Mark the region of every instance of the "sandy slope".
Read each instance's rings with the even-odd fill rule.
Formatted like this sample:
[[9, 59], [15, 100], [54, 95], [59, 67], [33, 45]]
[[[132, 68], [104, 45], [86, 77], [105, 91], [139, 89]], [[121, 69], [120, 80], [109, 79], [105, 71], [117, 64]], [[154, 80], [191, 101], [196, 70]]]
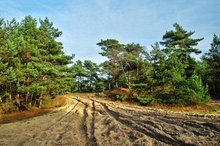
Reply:
[[70, 102], [64, 107], [60, 108], [53, 112], [45, 115], [22, 121], [0, 125], [0, 146], [52, 146], [73, 145], [77, 145], [81, 146], [86, 145], [103, 145], [107, 146], [114, 145], [161, 145], [172, 145], [176, 146], [181, 145], [220, 145], [220, 117], [216, 116], [204, 116], [169, 113], [165, 111], [149, 109], [150, 108], [135, 108], [131, 106], [127, 106], [122, 104], [116, 104], [112, 102], [103, 100], [87, 94], [80, 94], [76, 95], [68, 96]]

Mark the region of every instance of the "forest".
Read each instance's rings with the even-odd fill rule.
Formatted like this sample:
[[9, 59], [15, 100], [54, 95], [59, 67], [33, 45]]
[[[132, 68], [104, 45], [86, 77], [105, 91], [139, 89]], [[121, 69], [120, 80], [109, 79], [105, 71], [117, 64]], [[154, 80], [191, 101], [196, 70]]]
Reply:
[[[213, 34], [213, 39], [208, 52], [204, 53], [196, 47], [205, 38], [193, 38], [194, 31], [185, 30], [179, 23], [173, 23], [173, 30], [167, 30], [159, 41], [151, 45], [150, 51], [140, 44], [136, 43], [122, 44], [119, 40], [113, 39], [100, 40], [97, 44], [100, 49], [100, 54], [108, 60], [98, 65], [90, 60], [80, 61], [82, 60], [74, 60], [74, 55], [65, 55], [62, 43], [56, 40], [63, 34], [60, 30], [54, 27], [52, 22], [47, 18], [37, 20], [31, 16], [27, 16], [18, 23], [15, 19], [8, 21], [0, 18], [0, 106], [5, 112], [21, 110], [26, 110], [31, 107], [42, 107], [57, 95], [73, 92], [92, 93], [90, 92], [99, 93], [109, 91], [120, 88], [125, 88], [129, 90], [129, 94], [124, 94], [112, 95], [116, 99], [140, 103], [142, 105], [165, 104], [172, 104], [184, 106], [189, 105], [207, 104], [213, 98], [220, 98], [220, 36]], [[202, 55], [201, 59], [196, 59], [195, 55]]]

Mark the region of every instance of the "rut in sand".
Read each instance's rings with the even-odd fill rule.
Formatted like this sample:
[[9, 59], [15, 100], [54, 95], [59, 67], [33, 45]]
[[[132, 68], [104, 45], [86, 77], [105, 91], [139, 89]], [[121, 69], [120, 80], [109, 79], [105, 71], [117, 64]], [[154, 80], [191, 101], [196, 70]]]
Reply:
[[164, 111], [154, 110], [146, 108], [135, 108], [129, 105], [129, 106], [118, 104], [95, 97], [93, 94], [77, 94], [75, 95], [68, 95], [69, 101], [67, 105], [54, 112], [41, 116], [17, 122], [4, 124], [0, 125], [0, 145], [3, 146], [11, 145], [20, 146], [40, 146], [77, 145], [90, 145], [94, 146], [98, 145], [102, 146], [103, 145], [161, 145], [161, 146], [168, 145], [218, 145], [220, 142], [220, 117], [216, 116], [197, 116], [172, 113], [168, 113]]

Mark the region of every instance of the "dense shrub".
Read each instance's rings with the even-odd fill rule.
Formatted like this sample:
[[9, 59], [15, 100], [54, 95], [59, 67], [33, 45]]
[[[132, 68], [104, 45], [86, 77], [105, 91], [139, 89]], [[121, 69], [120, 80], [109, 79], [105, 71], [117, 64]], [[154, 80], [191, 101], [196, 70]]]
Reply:
[[208, 103], [211, 98], [208, 91], [208, 85], [204, 86], [203, 85], [201, 78], [200, 78], [197, 76], [193, 76], [188, 80], [187, 84], [188, 83], [186, 88], [185, 93], [188, 97], [189, 95], [189, 102], [192, 103], [199, 104], [203, 104]]
[[152, 96], [138, 96], [137, 98], [141, 105], [153, 105], [161, 102], [160, 101], [160, 100]]

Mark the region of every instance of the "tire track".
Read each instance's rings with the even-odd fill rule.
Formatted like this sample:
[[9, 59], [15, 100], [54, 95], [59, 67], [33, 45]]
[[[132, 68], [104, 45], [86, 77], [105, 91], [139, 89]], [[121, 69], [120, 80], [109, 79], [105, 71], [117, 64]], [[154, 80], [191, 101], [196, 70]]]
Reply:
[[[206, 136], [210, 134], [210, 132], [214, 132], [216, 134], [220, 134], [220, 128], [214, 124], [206, 121], [202, 121], [202, 119], [193, 120], [195, 119], [195, 117], [191, 118], [183, 118], [177, 117], [179, 118], [173, 117], [165, 117], [161, 116], [156, 118], [159, 119], [160, 123], [166, 122], [166, 123], [174, 126], [178, 126], [185, 130], [185, 132], [197, 135], [197, 136], [201, 135], [206, 135]], [[174, 118], [175, 120], [175, 121], [173, 120]], [[207, 132], [204, 132], [205, 131]]]
[[[51, 123], [53, 124], [51, 124], [47, 127], [44, 129], [42, 130], [44, 131], [48, 130], [52, 127], [55, 122], [56, 124], [58, 120], [58, 122], [61, 121], [65, 116], [65, 115], [69, 114], [67, 112], [66, 114], [59, 117], [57, 121], [53, 122]], [[36, 133], [31, 136], [29, 137], [31, 138], [28, 138], [25, 140], [19, 143], [18, 145], [22, 145], [21, 146], [25, 144], [28, 140], [36, 138], [41, 132], [37, 133]], [[69, 106], [68, 106], [64, 109], [68, 109]], [[55, 112], [50, 112], [53, 113]]]
[[167, 144], [178, 146], [187, 146], [185, 145], [191, 146], [195, 146], [192, 144], [188, 144], [182, 141], [178, 141], [172, 138], [173, 137], [168, 137], [162, 134], [157, 131], [153, 130], [150, 126], [146, 127], [150, 129], [147, 129], [145, 128], [140, 125], [135, 124], [133, 121], [121, 118], [120, 117], [119, 113], [116, 112], [109, 109], [106, 104], [100, 103], [104, 108], [107, 113], [116, 120], [120, 122], [120, 123], [129, 127], [131, 127], [135, 130], [139, 132], [147, 135], [151, 137], [152, 138]]
[[[96, 146], [98, 145], [97, 142], [95, 135], [95, 110], [96, 112], [95, 105], [95, 101], [90, 99], [87, 99], [90, 101], [85, 102], [75, 97], [71, 97], [73, 98], [79, 102], [85, 105], [84, 111], [84, 115], [83, 120], [84, 121], [83, 128], [85, 132], [86, 138], [86, 145]], [[92, 107], [90, 106], [88, 102], [92, 102]], [[91, 115], [89, 115], [88, 111], [91, 111]]]
[[[76, 101], [78, 102], [73, 105], [70, 104], [70, 105], [65, 108], [68, 112], [61, 116], [56, 120], [54, 120], [54, 123], [52, 120], [52, 124], [51, 124], [46, 128], [44, 129], [40, 132], [36, 133], [29, 138], [24, 141], [18, 144], [21, 146], [24, 146], [25, 145], [29, 142], [34, 139], [38, 139], [41, 135], [48, 131], [54, 131], [51, 129], [53, 129], [59, 126], [60, 124], [61, 126], [62, 121], [66, 119], [65, 118], [74, 113], [73, 112], [73, 111], [79, 103], [80, 102]], [[59, 138], [56, 140], [59, 140], [60, 136]], [[67, 125], [64, 127], [65, 128]], [[59, 110], [58, 112], [60, 112]], [[61, 134], [62, 136], [62, 133]]]
[[82, 125], [85, 136], [86, 144], [87, 146], [89, 142], [89, 137], [87, 125], [87, 121], [88, 115], [87, 111], [88, 105], [83, 103], [85, 106], [83, 112], [83, 124]]
[[[139, 132], [135, 132], [131, 130], [131, 129], [124, 125], [123, 125], [119, 122], [110, 116], [108, 114], [103, 108], [101, 104], [100, 103], [96, 101], [95, 108], [95, 112], [97, 112], [97, 116], [98, 122], [99, 127], [96, 126], [97, 130], [97, 136], [99, 136], [97, 140], [98, 144], [101, 145], [134, 145], [133, 143], [138, 139], [140, 138], [140, 135], [141, 134], [136, 134]], [[101, 135], [104, 138], [100, 138]], [[141, 137], [142, 138], [143, 138], [143, 134]], [[138, 137], [136, 136], [138, 135]]]
[[[143, 132], [141, 131], [143, 130], [138, 130], [134, 128], [135, 122], [137, 122], [140, 120], [136, 120], [140, 118], [140, 116], [135, 115], [137, 116], [131, 115], [133, 114], [128, 115], [122, 112], [121, 113], [121, 109], [122, 109], [127, 112], [127, 108], [126, 110], [122, 108], [120, 108], [119, 112], [114, 112], [108, 111], [108, 108], [105, 102], [97, 101], [95, 102], [99, 103], [103, 110], [99, 110], [99, 113], [107, 115], [109, 117], [115, 121], [120, 124], [120, 131], [128, 136], [129, 137], [127, 137], [130, 142], [130, 144], [135, 145], [169, 145], [161, 141], [157, 141], [157, 139], [151, 137]], [[109, 137], [109, 132], [110, 132], [112, 128], [108, 130], [108, 134], [107, 134]], [[118, 109], [118, 107], [113, 107], [116, 108]], [[133, 119], [130, 121], [128, 120]], [[149, 124], [151, 124], [150, 121]]]
[[[214, 124], [206, 121], [208, 121], [205, 116], [201, 116], [187, 115], [182, 115], [182, 117], [181, 117], [175, 113], [170, 115], [162, 115], [161, 113], [157, 113], [153, 112], [154, 113], [153, 115], [151, 111], [149, 115], [149, 113], [146, 113], [138, 111], [138, 113], [133, 110], [126, 110], [120, 107], [115, 107], [114, 105], [114, 109], [116, 108], [121, 110], [124, 112], [120, 112], [120, 116], [125, 116], [127, 120], [128, 118], [132, 119], [132, 121], [145, 128], [150, 129], [154, 131], [156, 130], [155, 127], [160, 130], [159, 133], [163, 129], [163, 131], [162, 132], [166, 135], [167, 134], [171, 136], [175, 136], [175, 137], [182, 133], [184, 133], [189, 136], [190, 135], [194, 134], [197, 136], [208, 136], [219, 135], [219, 129], [220, 131], [219, 125]], [[165, 127], [169, 127], [168, 129], [166, 128], [164, 130], [160, 125], [165, 125]], [[148, 120], [141, 120], [137, 117], [145, 117], [143, 118]], [[128, 115], [124, 113], [129, 113], [129, 115]], [[153, 117], [155, 117], [151, 120], [149, 120]], [[193, 119], [197, 119], [198, 120], [193, 120]], [[139, 115], [141, 116], [137, 116], [137, 114]], [[179, 141], [179, 140], [180, 139], [176, 140]], [[164, 131], [167, 133], [163, 132]]]
[[95, 135], [95, 113], [96, 109], [95, 106], [95, 102], [93, 99], [92, 108], [92, 115], [91, 130], [91, 139], [90, 137], [91, 145], [93, 146], [97, 146], [97, 142], [95, 141], [97, 141]]
[[114, 103], [110, 101], [95, 97], [88, 94], [78, 94], [76, 95], [68, 96], [69, 100], [67, 105], [43, 116], [25, 121], [18, 122], [10, 124], [1, 125], [0, 133], [1, 143], [3, 145], [20, 145], [24, 146], [35, 145], [43, 146], [45, 145], [49, 146], [68, 145], [87, 145], [91, 146], [102, 145], [141, 145], [145, 146], [152, 145], [157, 145], [161, 146], [168, 145], [180, 146], [185, 145], [219, 145], [220, 141], [220, 117], [190, 115], [173, 113], [165, 111], [134, 106]]
[[[71, 114], [71, 112], [75, 109], [79, 102], [78, 102], [72, 107], [71, 107], [69, 111], [57, 120], [46, 129], [42, 131], [46, 131], [50, 130], [55, 127], [63, 121], [61, 120], [64, 120], [67, 116]], [[37, 136], [35, 135], [32, 137], [34, 138]]]

